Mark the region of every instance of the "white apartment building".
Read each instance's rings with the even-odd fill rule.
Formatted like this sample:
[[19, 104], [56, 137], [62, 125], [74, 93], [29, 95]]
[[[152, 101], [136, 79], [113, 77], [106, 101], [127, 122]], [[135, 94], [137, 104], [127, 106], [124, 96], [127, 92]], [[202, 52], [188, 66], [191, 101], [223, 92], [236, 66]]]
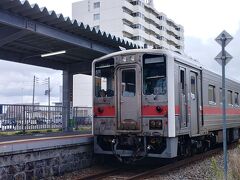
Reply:
[[73, 3], [72, 8], [72, 14], [73, 18], [79, 21], [101, 30], [139, 45], [142, 47], [146, 47], [150, 48], [154, 47], [163, 48], [169, 49], [178, 52], [183, 52], [184, 48], [184, 31], [183, 26], [177, 24], [172, 20], [167, 17], [164, 13], [159, 12], [155, 9], [153, 4], [153, 0], [84, 0], [77, 2]]

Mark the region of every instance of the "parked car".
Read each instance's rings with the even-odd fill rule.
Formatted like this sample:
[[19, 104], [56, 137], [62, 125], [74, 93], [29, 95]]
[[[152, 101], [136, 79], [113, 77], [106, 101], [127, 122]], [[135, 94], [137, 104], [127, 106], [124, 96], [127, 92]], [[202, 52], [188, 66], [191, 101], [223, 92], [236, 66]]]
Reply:
[[3, 120], [2, 122], [2, 126], [8, 126], [8, 125], [12, 126], [16, 126], [17, 124], [15, 119], [9, 119], [7, 120]]
[[2, 120], [1, 125], [1, 130], [14, 130], [16, 127], [17, 123], [15, 119], [9, 119], [5, 120]]
[[53, 122], [55, 124], [62, 124], [62, 115], [56, 115], [55, 117], [54, 115]]
[[53, 123], [52, 119], [41, 118], [43, 119], [41, 120], [45, 123], [43, 124], [53, 124]]
[[25, 122], [25, 124], [29, 126], [36, 125], [37, 125], [37, 119], [33, 118], [34, 119], [27, 119]]
[[37, 117], [36, 119], [35, 117], [37, 125], [40, 125], [47, 124], [47, 122], [46, 118], [42, 117]]

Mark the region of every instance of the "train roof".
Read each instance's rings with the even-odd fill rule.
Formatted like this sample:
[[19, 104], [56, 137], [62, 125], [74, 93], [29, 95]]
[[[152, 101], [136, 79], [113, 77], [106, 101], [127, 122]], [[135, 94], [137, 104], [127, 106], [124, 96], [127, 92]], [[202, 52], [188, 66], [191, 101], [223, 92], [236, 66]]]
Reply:
[[[207, 70], [208, 71], [219, 76], [221, 76], [222, 75], [212, 70], [207, 67], [206, 67], [197, 60], [190, 57], [185, 54], [180, 54], [170, 50], [162, 49], [131, 49], [129, 50], [125, 50], [112, 53], [96, 59], [93, 62], [93, 63], [116, 56], [120, 56], [126, 54], [144, 53], [157, 54], [166, 54], [171, 56], [175, 58], [180, 60], [182, 62], [186, 64], [188, 64], [195, 67], [195, 68]], [[233, 77], [227, 77], [228, 80], [239, 83], [240, 85], [240, 81], [237, 80], [232, 78]]]
[[107, 59], [116, 56], [118, 56], [126, 54], [144, 53], [157, 54], [166, 54], [171, 56], [175, 58], [181, 59], [181, 60], [186, 62], [187, 63], [191, 63], [191, 64], [200, 68], [203, 66], [197, 60], [185, 55], [174, 52], [174, 51], [162, 49], [131, 49], [129, 50], [125, 50], [112, 53], [96, 59], [92, 62], [100, 61], [104, 59]]

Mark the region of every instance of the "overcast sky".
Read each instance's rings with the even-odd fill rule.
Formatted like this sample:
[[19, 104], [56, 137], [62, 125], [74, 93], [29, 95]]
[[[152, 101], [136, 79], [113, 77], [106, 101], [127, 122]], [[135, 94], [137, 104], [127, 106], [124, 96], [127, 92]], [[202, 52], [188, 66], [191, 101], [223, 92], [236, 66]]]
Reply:
[[[239, 71], [240, 65], [240, 50], [238, 50], [240, 43], [240, 16], [239, 12], [240, 2], [236, 0], [156, 0], [154, 1], [156, 9], [164, 13], [175, 22], [184, 26], [185, 42], [185, 52], [190, 56], [200, 61], [205, 66], [219, 73], [220, 73], [221, 67], [214, 61], [214, 57], [220, 52], [220, 47], [214, 40], [219, 33], [224, 29], [230, 33], [235, 39], [228, 45], [227, 50], [234, 58], [232, 60], [227, 66], [227, 75], [240, 81], [240, 75]], [[33, 76], [35, 75], [39, 77], [41, 81], [51, 75], [53, 101], [58, 101], [59, 91], [59, 85], [61, 85], [62, 72], [42, 68], [0, 61], [0, 103], [14, 103], [31, 102], [32, 82]], [[54, 10], [58, 13], [63, 13], [63, 15], [71, 17], [71, 4], [78, 0], [29, 0], [30, 3], [37, 3], [40, 7], [45, 6], [50, 10]], [[47, 102], [47, 98], [42, 95], [46, 87], [40, 82], [37, 89], [37, 101], [42, 102]], [[91, 84], [83, 83], [84, 89]]]

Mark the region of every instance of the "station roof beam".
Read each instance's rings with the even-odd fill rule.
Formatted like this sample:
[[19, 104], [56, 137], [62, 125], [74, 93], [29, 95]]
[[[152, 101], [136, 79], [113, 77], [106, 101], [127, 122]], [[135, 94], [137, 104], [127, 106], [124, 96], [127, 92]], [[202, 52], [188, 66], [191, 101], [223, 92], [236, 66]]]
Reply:
[[[119, 51], [119, 46], [129, 49], [140, 48], [136, 45], [112, 35], [99, 31], [84, 24], [63, 16], [62, 14], [58, 14], [54, 11], [48, 11], [47, 8], [41, 8], [36, 4], [30, 5], [28, 1], [20, 0], [0, 0], [0, 59], [11, 61], [50, 68], [61, 70], [67, 70], [74, 74], [80, 73], [89, 74], [91, 73], [91, 66], [92, 60], [99, 57], [112, 52]], [[66, 50], [66, 53], [60, 55], [48, 57], [40, 57], [43, 54], [60, 51]]]

